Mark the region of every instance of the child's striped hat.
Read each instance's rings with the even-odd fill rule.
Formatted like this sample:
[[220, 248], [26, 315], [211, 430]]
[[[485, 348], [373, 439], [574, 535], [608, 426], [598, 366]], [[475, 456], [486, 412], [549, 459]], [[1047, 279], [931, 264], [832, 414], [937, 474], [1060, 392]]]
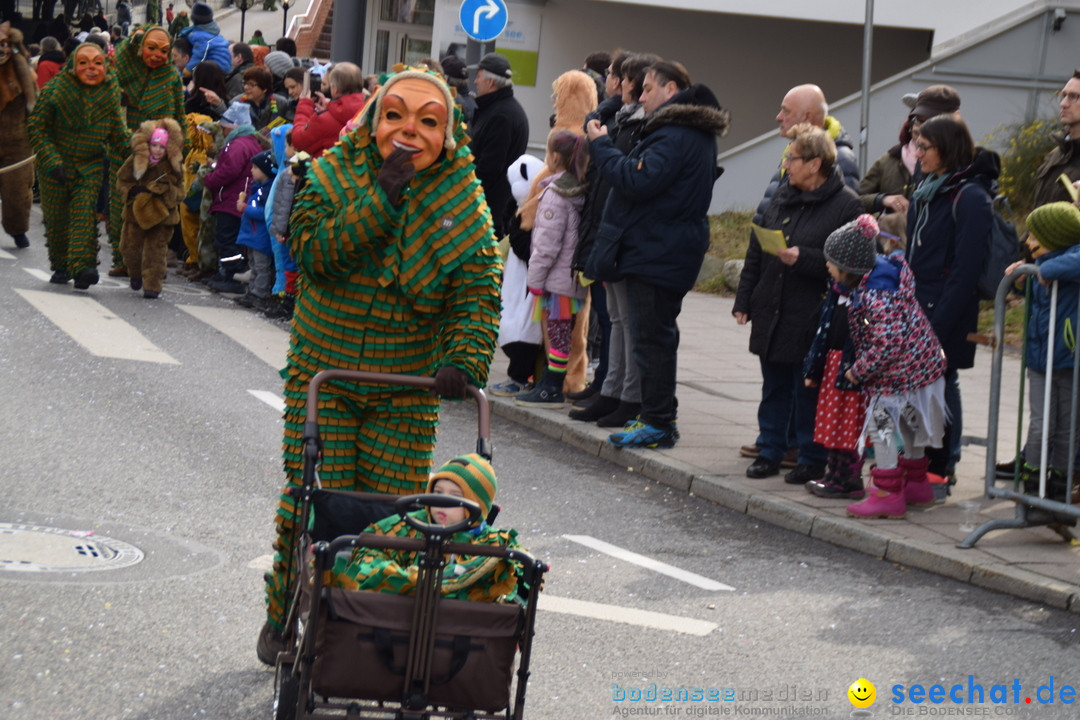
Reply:
[[493, 468], [487, 459], [475, 453], [453, 458], [431, 474], [428, 486], [428, 492], [434, 492], [435, 483], [442, 478], [456, 483], [462, 491], [464, 497], [477, 503], [481, 508], [481, 519], [486, 518], [491, 509], [497, 489], [497, 481]]

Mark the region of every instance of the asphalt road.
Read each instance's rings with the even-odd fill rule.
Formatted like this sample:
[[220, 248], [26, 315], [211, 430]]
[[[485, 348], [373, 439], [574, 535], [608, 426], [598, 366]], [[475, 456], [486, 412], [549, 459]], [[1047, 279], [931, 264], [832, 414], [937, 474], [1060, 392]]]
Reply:
[[[32, 247], [19, 252], [0, 238], [0, 386], [6, 412], [0, 426], [0, 524], [0, 550], [33, 525], [88, 532], [138, 547], [145, 557], [129, 567], [83, 572], [18, 572], [0, 553], [0, 719], [251, 719], [269, 717], [273, 675], [255, 659], [254, 643], [263, 615], [261, 576], [267, 567], [280, 469], [280, 412], [270, 404], [281, 388], [273, 358], [283, 351], [286, 329], [170, 276], [163, 298], [151, 303], [114, 280], [80, 293], [43, 282], [47, 264], [37, 215]], [[640, 715], [690, 717], [733, 715], [850, 717], [849, 684], [864, 677], [878, 688], [874, 716], [976, 714], [1047, 718], [1077, 718], [1064, 686], [1079, 687], [1076, 616], [869, 558], [765, 525], [680, 493], [497, 418], [493, 434], [504, 524], [518, 528], [524, 545], [552, 564], [541, 605], [525, 717], [537, 720]], [[440, 461], [474, 448], [474, 413], [466, 404], [447, 406], [436, 457]], [[699, 688], [719, 699], [682, 702], [651, 701], [655, 689]], [[142, 360], [95, 355], [76, 339], [88, 333], [107, 342], [97, 352], [118, 355], [130, 345]], [[597, 540], [667, 565], [649, 568], [597, 549]], [[911, 702], [936, 683], [943, 687], [945, 702]], [[984, 704], [968, 704], [969, 685], [983, 687]], [[1005, 686], [1007, 703], [993, 703], [995, 685]], [[1043, 704], [1052, 682], [1055, 703]]]

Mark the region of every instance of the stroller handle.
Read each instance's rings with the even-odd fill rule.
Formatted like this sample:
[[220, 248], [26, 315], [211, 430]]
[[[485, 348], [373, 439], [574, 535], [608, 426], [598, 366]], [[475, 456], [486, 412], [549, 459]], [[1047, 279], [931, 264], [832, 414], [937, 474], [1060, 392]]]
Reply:
[[[318, 372], [310, 381], [307, 394], [304, 437], [305, 441], [312, 439], [318, 443], [319, 433], [318, 426], [318, 403], [319, 391], [324, 383], [335, 381], [342, 381], [371, 384], [407, 386], [431, 390], [435, 389], [435, 380], [431, 377], [341, 369], [326, 369]], [[477, 453], [489, 460], [492, 458], [491, 435], [491, 416], [489, 403], [483, 390], [472, 385], [466, 385], [466, 394], [473, 399], [477, 407]]]
[[[395, 511], [399, 513], [407, 524], [426, 536], [437, 534], [444, 536], [449, 536], [477, 524], [481, 519], [481, 507], [475, 502], [462, 497], [430, 493], [403, 496], [395, 501]], [[409, 512], [422, 507], [463, 508], [467, 511], [466, 517], [462, 520], [451, 525], [444, 526], [424, 522], [412, 516]]]

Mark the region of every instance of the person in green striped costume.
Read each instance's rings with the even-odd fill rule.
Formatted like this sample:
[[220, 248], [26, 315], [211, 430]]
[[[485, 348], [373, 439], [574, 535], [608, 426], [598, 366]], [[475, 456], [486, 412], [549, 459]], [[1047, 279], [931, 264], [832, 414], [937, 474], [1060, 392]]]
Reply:
[[[171, 40], [165, 28], [145, 25], [123, 41], [116, 50], [115, 67], [130, 136], [144, 121], [171, 118], [183, 128], [186, 124], [184, 105], [183, 86], [178, 73], [170, 60]], [[109, 157], [110, 187], [110, 199], [108, 231], [112, 254], [111, 276], [127, 276], [119, 248], [123, 224], [124, 198], [117, 189], [116, 180], [119, 169], [131, 154], [130, 145], [125, 143], [120, 152]]]
[[100, 47], [93, 43], [82, 43], [69, 57], [63, 69], [43, 89], [27, 121], [30, 139], [35, 153], [50, 266], [53, 272], [50, 282], [63, 285], [74, 279], [75, 289], [86, 289], [98, 282], [97, 259], [98, 244], [95, 206], [100, 189], [106, 152], [116, 152], [127, 143], [129, 135], [123, 121], [118, 87]]
[[[309, 380], [321, 369], [340, 368], [434, 376], [438, 396], [461, 398], [467, 383], [484, 387], [496, 343], [500, 306], [501, 263], [489, 211], [475, 170], [461, 113], [442, 78], [426, 69], [402, 68], [388, 78], [357, 118], [356, 128], [311, 165], [293, 204], [288, 242], [300, 273], [285, 378], [284, 466], [290, 488], [301, 483], [304, 409]], [[335, 382], [321, 390], [319, 419], [323, 444], [320, 478], [323, 487], [403, 494], [425, 489], [432, 461], [440, 399], [421, 389]], [[268, 620], [259, 636], [258, 656], [270, 665], [274, 662], [287, 609], [286, 587], [295, 575], [293, 548], [295, 509], [291, 496], [284, 492], [275, 519], [278, 533], [274, 569], [268, 576]]]

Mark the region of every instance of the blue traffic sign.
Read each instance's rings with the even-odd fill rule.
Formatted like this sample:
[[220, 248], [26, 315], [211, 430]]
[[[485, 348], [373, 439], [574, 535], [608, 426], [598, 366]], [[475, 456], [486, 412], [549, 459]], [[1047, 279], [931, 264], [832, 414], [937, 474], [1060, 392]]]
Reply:
[[459, 20], [467, 35], [477, 41], [486, 42], [496, 39], [506, 28], [508, 21], [508, 12], [505, 0], [463, 0], [459, 12]]

